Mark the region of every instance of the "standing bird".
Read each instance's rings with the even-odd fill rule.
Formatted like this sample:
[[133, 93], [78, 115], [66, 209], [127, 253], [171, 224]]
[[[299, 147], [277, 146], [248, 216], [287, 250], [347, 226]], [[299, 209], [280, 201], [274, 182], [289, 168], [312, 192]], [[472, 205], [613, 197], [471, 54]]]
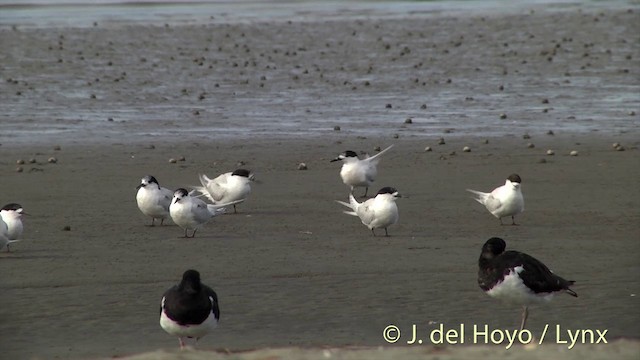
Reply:
[[395, 200], [401, 196], [395, 188], [391, 187], [382, 187], [374, 198], [366, 200], [362, 203], [358, 203], [353, 194], [349, 194], [349, 203], [338, 201], [337, 202], [351, 209], [353, 211], [343, 211], [347, 214], [360, 217], [362, 223], [370, 229], [375, 237], [374, 229], [381, 228], [385, 228], [385, 236], [389, 236], [386, 228], [398, 222], [399, 217], [398, 208]]
[[0, 215], [7, 227], [7, 236], [9, 240], [16, 240], [23, 234], [23, 229], [22, 216], [26, 214], [23, 208], [20, 204], [15, 203], [7, 204], [0, 209]]
[[[214, 205], [208, 204], [196, 197], [191, 197], [186, 189], [180, 188], [174, 192], [172, 201], [169, 207], [169, 212], [172, 219], [177, 225], [184, 229], [185, 233], [184, 237], [189, 237], [193, 238], [198, 228], [216, 216], [225, 212], [225, 207], [242, 201]], [[188, 236], [188, 228], [193, 230], [192, 236]]]
[[343, 164], [340, 173], [343, 183], [350, 187], [352, 194], [355, 187], [366, 187], [363, 197], [367, 196], [369, 186], [374, 182], [377, 175], [377, 165], [380, 159], [380, 156], [393, 147], [393, 145], [391, 145], [373, 156], [369, 157], [368, 156], [363, 159], [359, 159], [354, 151], [348, 150], [341, 154], [329, 162], [343, 161]]
[[160, 219], [162, 226], [165, 219], [169, 218], [169, 208], [174, 193], [170, 190], [160, 186], [155, 177], [148, 175], [142, 178], [140, 183], [137, 187], [137, 192], [136, 196], [137, 204], [142, 213], [152, 218], [152, 222], [151, 226], [155, 226], [155, 219]]
[[503, 225], [501, 218], [511, 216], [512, 220], [512, 225], [517, 225], [515, 222], [515, 215], [522, 213], [524, 210], [524, 201], [521, 189], [521, 177], [516, 174], [512, 174], [506, 179], [505, 184], [495, 189], [490, 193], [485, 193], [469, 189], [466, 190], [476, 195], [474, 197], [474, 200], [485, 206], [494, 216], [500, 220], [500, 224]]
[[210, 332], [217, 327], [220, 317], [220, 313], [217, 294], [209, 287], [201, 283], [199, 271], [193, 270], [188, 270], [184, 272], [181, 283], [172, 287], [165, 292], [161, 301], [160, 316], [160, 326], [168, 333], [179, 337], [180, 346], [183, 350], [185, 346], [185, 338], [196, 338], [196, 342], [202, 337]]
[[484, 244], [479, 260], [478, 283], [481, 289], [490, 296], [510, 302], [519, 304], [523, 306], [522, 320], [520, 330], [524, 329], [528, 315], [528, 305], [535, 303], [542, 303], [550, 301], [556, 292], [565, 292], [577, 298], [577, 293], [569, 288], [574, 282], [562, 278], [554, 274], [540, 261], [524, 253], [516, 251], [505, 251], [506, 245], [505, 241], [494, 236]]
[[[213, 204], [228, 203], [237, 201], [241, 202], [244, 201], [251, 191], [251, 187], [250, 182], [255, 180], [255, 175], [248, 170], [244, 169], [238, 169], [234, 171], [222, 174], [213, 179], [209, 179], [205, 174], [199, 175], [199, 177], [202, 187], [196, 187], [195, 189], [207, 197]], [[237, 213], [236, 205], [233, 203], [234, 213]]]

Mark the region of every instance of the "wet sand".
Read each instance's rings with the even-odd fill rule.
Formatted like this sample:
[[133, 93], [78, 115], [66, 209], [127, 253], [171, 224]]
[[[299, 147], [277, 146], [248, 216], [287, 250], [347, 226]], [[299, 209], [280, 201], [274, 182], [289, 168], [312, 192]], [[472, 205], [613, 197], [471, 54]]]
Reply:
[[[255, 141], [246, 145], [196, 143], [189, 145], [114, 145], [106, 147], [64, 147], [58, 152], [48, 148], [2, 149], [7, 159], [26, 158], [37, 150], [39, 163], [52, 154], [58, 158], [57, 164], [26, 165], [23, 173], [15, 173], [13, 164], [2, 165], [3, 189], [14, 189], [2, 195], [3, 201], [20, 201], [27, 211], [25, 240], [13, 246], [13, 253], [0, 253], [3, 278], [2, 349], [13, 358], [58, 356], [76, 358], [119, 355], [177, 346], [177, 340], [164, 333], [157, 324], [160, 294], [179, 279], [183, 270], [194, 267], [219, 294], [223, 318], [218, 331], [202, 340], [199, 348], [253, 349], [263, 347], [304, 346], [385, 345], [381, 331], [391, 323], [409, 335], [412, 323], [425, 333], [444, 323], [445, 328], [488, 326], [492, 329], [516, 329], [521, 309], [502, 305], [482, 293], [476, 284], [477, 260], [482, 243], [491, 236], [502, 236], [511, 248], [531, 253], [560, 274], [576, 281], [575, 290], [580, 297], [558, 296], [549, 307], [532, 307], [528, 328], [539, 338], [546, 323], [551, 325], [550, 340], [557, 324], [566, 329], [608, 329], [607, 339], [640, 337], [637, 309], [638, 279], [638, 189], [632, 181], [640, 176], [637, 142], [627, 137], [567, 137], [532, 134], [532, 141], [512, 137], [492, 138], [487, 145], [476, 138], [452, 140], [440, 146], [434, 141], [382, 138], [352, 139], [338, 135], [322, 141]], [[135, 187], [143, 174], [153, 173], [162, 185], [173, 188], [195, 184], [199, 172], [211, 174], [235, 168], [238, 160], [256, 172], [260, 181], [238, 215], [225, 215], [204, 226], [193, 240], [178, 238], [183, 232], [176, 226], [151, 227], [135, 205]], [[400, 223], [389, 229], [391, 237], [375, 237], [355, 218], [343, 214], [335, 199], [346, 199], [347, 190], [338, 177], [338, 165], [328, 161], [343, 149], [369, 150], [392, 143], [396, 146], [381, 163], [377, 186], [394, 185], [405, 197], [399, 201]], [[463, 190], [468, 187], [489, 191], [513, 171], [522, 175], [527, 211], [517, 219], [521, 226], [502, 226]], [[610, 148], [613, 141], [621, 141], [630, 149], [621, 153]], [[170, 164], [167, 159], [184, 155], [187, 161]], [[298, 162], [306, 162], [308, 171], [297, 170]], [[543, 155], [547, 148], [555, 148], [555, 156]], [[533, 150], [526, 147], [528, 141], [539, 144]], [[470, 153], [460, 151], [466, 145], [473, 147]], [[580, 151], [577, 157], [567, 155], [573, 149]], [[427, 144], [435, 149], [431, 152], [422, 151]]]
[[[445, 329], [479, 326], [512, 331], [519, 325], [520, 308], [504, 305], [483, 294], [476, 284], [477, 260], [482, 244], [492, 235], [505, 238], [508, 248], [532, 254], [562, 276], [576, 281], [577, 298], [559, 296], [548, 306], [533, 306], [527, 327], [538, 340], [547, 324], [551, 326], [545, 344], [552, 344], [568, 330], [607, 330], [607, 341], [628, 337], [633, 341], [580, 349], [581, 358], [599, 358], [602, 351], [637, 353], [640, 323], [638, 310], [640, 235], [638, 130], [627, 124], [623, 132], [608, 128], [586, 133], [528, 131], [529, 140], [517, 126], [499, 136], [485, 137], [423, 130], [400, 120], [396, 128], [381, 128], [377, 135], [362, 136], [346, 127], [295, 138], [280, 136], [219, 139], [213, 134], [193, 134], [184, 144], [172, 136], [175, 123], [159, 123], [166, 133], [133, 141], [124, 133], [144, 130], [143, 122], [114, 123], [120, 130], [85, 132], [78, 121], [77, 137], [29, 143], [9, 139], [0, 146], [1, 202], [20, 202], [28, 213], [23, 241], [12, 246], [12, 253], [0, 253], [0, 329], [3, 358], [101, 358], [177, 348], [179, 342], [159, 329], [158, 312], [161, 294], [189, 267], [200, 271], [204, 281], [219, 292], [222, 318], [219, 329], [199, 342], [199, 350], [227, 349], [231, 351], [289, 347], [311, 348], [361, 346], [390, 346], [400, 353], [434, 352], [427, 335], [442, 324]], [[196, 185], [198, 173], [215, 174], [235, 169], [239, 163], [255, 172], [259, 180], [250, 198], [239, 207], [240, 214], [220, 216], [202, 228], [194, 239], [181, 239], [182, 231], [174, 225], [150, 227], [135, 205], [135, 187], [143, 175], [152, 174], [167, 188]], [[328, 161], [346, 149], [370, 152], [394, 143], [395, 147], [382, 159], [375, 187], [394, 186], [405, 196], [399, 200], [400, 222], [389, 229], [390, 237], [375, 237], [355, 218], [344, 214], [335, 200], [345, 200], [348, 191], [338, 178], [339, 165]], [[519, 226], [503, 226], [465, 192], [466, 188], [489, 191], [514, 172], [521, 174], [527, 211], [518, 218]], [[452, 345], [443, 350], [473, 357], [473, 339], [468, 329], [465, 345]], [[425, 340], [424, 349], [405, 349], [413, 323]], [[400, 327], [402, 336], [393, 346], [386, 343], [381, 332], [390, 324]], [[489, 347], [498, 356], [537, 354], [515, 347], [509, 352]], [[595, 76], [619, 81], [619, 71], [601, 68]], [[37, 160], [16, 173], [16, 159]], [[301, 358], [293, 350], [282, 350], [283, 357]], [[574, 102], [589, 105], [589, 97], [576, 96]], [[613, 142], [621, 142], [627, 151], [614, 151]], [[87, 35], [81, 30], [66, 29], [66, 34]], [[171, 165], [167, 159], [182, 156], [186, 159]], [[339, 111], [363, 111], [353, 104]], [[555, 344], [547, 349], [570, 355]], [[296, 170], [300, 161], [309, 165], [306, 171]], [[555, 156], [545, 155], [547, 149], [555, 149]], [[635, 118], [616, 108], [633, 123]], [[278, 86], [295, 80], [282, 78]], [[49, 157], [57, 158], [55, 165], [47, 162]], [[142, 26], [139, 33], [154, 31]], [[436, 144], [442, 135], [447, 144]], [[151, 98], [152, 105], [165, 101]]]

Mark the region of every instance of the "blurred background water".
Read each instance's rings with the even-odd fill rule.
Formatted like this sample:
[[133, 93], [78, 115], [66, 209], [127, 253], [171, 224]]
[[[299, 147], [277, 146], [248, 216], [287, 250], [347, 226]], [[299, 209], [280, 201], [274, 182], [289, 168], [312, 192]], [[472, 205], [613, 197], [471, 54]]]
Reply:
[[[316, 67], [313, 55], [299, 58], [298, 63], [256, 63], [253, 69], [238, 72], [254, 87], [261, 82], [264, 89], [243, 87], [215, 71], [214, 63], [234, 61], [256, 60], [256, 54], [241, 55], [233, 50], [207, 56], [212, 73], [197, 77], [189, 70], [149, 59], [155, 68], [153, 73], [140, 64], [145, 53], [155, 52], [159, 60], [181, 52], [172, 47], [170, 30], [196, 25], [221, 34], [224, 25], [239, 25], [241, 29], [267, 22], [305, 24], [341, 22], [346, 24], [387, 19], [440, 19], [448, 17], [461, 17], [572, 11], [597, 13], [600, 8], [639, 8], [631, 1], [450, 1], [178, 1], [0, 0], [0, 55], [4, 60], [0, 64], [0, 142], [7, 144], [70, 140], [81, 142], [108, 140], [134, 141], [150, 137], [174, 138], [173, 133], [197, 137], [248, 137], [322, 136], [340, 125], [345, 135], [364, 136], [397, 133], [414, 136], [434, 137], [441, 134], [490, 136], [542, 132], [552, 129], [568, 132], [619, 132], [638, 131], [638, 116], [629, 116], [640, 109], [640, 84], [634, 71], [604, 80], [592, 72], [572, 76], [570, 83], [555, 71], [546, 79], [544, 73], [528, 72], [526, 64], [507, 79], [489, 73], [460, 69], [460, 74], [435, 74], [426, 69], [397, 69], [394, 58], [379, 57], [390, 69], [371, 74], [355, 71], [324, 69], [323, 78], [304, 87], [290, 85], [292, 77], [302, 76], [302, 67]], [[93, 43], [90, 39], [102, 28], [120, 37], [112, 42], [123, 42], [135, 25], [147, 25], [158, 29], [156, 48], [145, 49], [143, 44], [133, 49]], [[51, 59], [38, 59], [28, 46], [43, 46], [34, 37], [52, 44], [64, 42], [64, 51], [82, 58], [81, 64], [52, 71]], [[102, 60], [86, 63], [90, 51], [105, 53], [110, 50], [120, 66], [122, 76], [104, 74], [119, 71]], [[298, 33], [317, 38], [306, 45], [325, 42], [340, 44], [342, 34], [323, 33], [307, 34], [304, 25]], [[126, 90], [117, 84], [97, 90], [93, 73], [127, 84]], [[358, 58], [377, 57], [364, 49], [346, 48], [345, 60], [354, 52], [353, 67], [360, 66]], [[443, 28], [441, 34], [427, 34], [445, 44], [456, 30], [454, 23], [450, 29]], [[397, 85], [402, 76], [415, 77], [423, 86]], [[495, 67], [499, 64], [483, 63], [482, 54], [476, 54], [477, 69]], [[639, 52], [636, 38], [626, 45], [625, 52]], [[70, 28], [87, 29], [87, 35], [76, 32], [59, 41]], [[274, 48], [285, 47], [289, 39], [273, 39]], [[231, 34], [236, 46], [242, 43], [257, 46], [239, 38], [239, 34]], [[536, 104], [521, 101], [523, 96], [536, 97]], [[341, 87], [340, 75], [354, 86]], [[509, 82], [509, 91], [498, 91], [498, 86]], [[96, 92], [100, 103], [87, 103]], [[538, 101], [545, 98], [552, 98], [550, 106]], [[187, 64], [196, 61], [187, 55], [183, 59]], [[374, 85], [362, 92], [364, 82]], [[454, 86], [441, 86], [452, 78]], [[402, 123], [409, 118], [413, 119], [410, 127]], [[577, 68], [578, 64], [567, 64], [567, 69]], [[176, 44], [187, 49], [196, 45]], [[548, 115], [544, 108], [551, 108], [553, 115]], [[332, 74], [336, 80], [327, 86]], [[165, 66], [163, 74], [155, 70]], [[423, 56], [413, 45], [414, 53]]]

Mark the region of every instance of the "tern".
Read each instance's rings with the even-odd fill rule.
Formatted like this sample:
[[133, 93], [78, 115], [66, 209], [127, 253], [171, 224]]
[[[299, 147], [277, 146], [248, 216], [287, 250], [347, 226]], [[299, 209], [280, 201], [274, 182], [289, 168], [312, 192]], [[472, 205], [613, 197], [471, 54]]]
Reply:
[[351, 211], [343, 211], [347, 214], [359, 217], [362, 223], [370, 229], [375, 237], [375, 229], [384, 228], [385, 232], [385, 236], [389, 236], [387, 228], [397, 222], [399, 218], [398, 208], [395, 200], [401, 196], [395, 188], [391, 187], [384, 187], [380, 189], [375, 197], [360, 203], [354, 198], [353, 193], [349, 194], [349, 203], [338, 201], [337, 202], [351, 209]]
[[485, 206], [490, 213], [500, 220], [502, 226], [502, 218], [511, 216], [512, 220], [512, 225], [516, 225], [514, 217], [524, 211], [524, 199], [521, 190], [521, 177], [516, 174], [512, 174], [506, 179], [505, 184], [495, 189], [490, 193], [486, 193], [474, 190], [466, 189], [475, 195], [473, 199]]
[[380, 159], [380, 156], [392, 148], [394, 146], [391, 145], [373, 156], [359, 159], [354, 151], [348, 150], [331, 160], [331, 162], [342, 161], [343, 163], [340, 173], [343, 183], [350, 187], [352, 194], [355, 187], [366, 187], [363, 197], [367, 197], [368, 189], [375, 181], [377, 174], [377, 165]]

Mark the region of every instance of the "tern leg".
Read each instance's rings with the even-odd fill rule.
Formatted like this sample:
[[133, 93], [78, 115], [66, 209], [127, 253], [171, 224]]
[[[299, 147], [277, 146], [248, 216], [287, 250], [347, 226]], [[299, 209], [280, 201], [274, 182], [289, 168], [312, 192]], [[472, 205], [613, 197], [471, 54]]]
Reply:
[[7, 247], [7, 251], [5, 252], [10, 253], [11, 252], [10, 249], [10, 245], [8, 244], [5, 246]]
[[179, 337], [180, 348], [182, 351], [185, 347], [186, 346], [183, 338], [181, 337]]
[[515, 223], [515, 216], [512, 216], [512, 225], [519, 225]]
[[385, 230], [385, 236], [388, 237], [389, 237], [389, 235], [386, 227], [384, 228]]
[[163, 224], [164, 218], [161, 218], [161, 225], [160, 223], [161, 227]]
[[374, 229], [372, 228], [371, 230], [374, 237], [376, 236]]
[[192, 234], [191, 238], [194, 238], [195, 236], [195, 232], [196, 234], [197, 229], [194, 229], [193, 233]]
[[499, 218], [500, 224], [500, 225], [504, 225], [502, 221], [502, 218]]
[[152, 224], [150, 225], [151, 227], [155, 226], [155, 218], [152, 218]]
[[520, 330], [521, 332], [524, 328], [526, 323], [526, 321], [528, 317], [528, 308], [527, 306], [523, 306], [522, 320]]
[[233, 204], [234, 212], [234, 214], [237, 214], [236, 204]]

